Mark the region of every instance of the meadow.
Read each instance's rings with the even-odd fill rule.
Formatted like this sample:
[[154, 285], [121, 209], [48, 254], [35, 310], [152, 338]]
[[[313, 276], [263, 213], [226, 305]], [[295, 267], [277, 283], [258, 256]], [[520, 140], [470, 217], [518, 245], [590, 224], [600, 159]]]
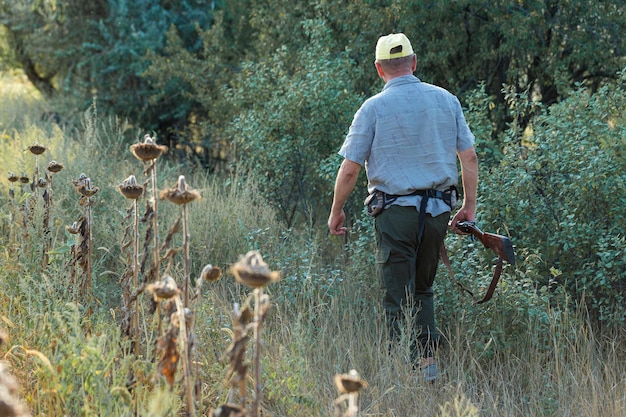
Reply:
[[[144, 134], [150, 134], [158, 144], [158, 133], [144, 132], [117, 119], [98, 116], [96, 104], [83, 113], [79, 122], [69, 126], [41, 119], [48, 106], [21, 78], [3, 76], [0, 94], [0, 314], [0, 357], [20, 387], [13, 397], [27, 412], [4, 415], [61, 416], [230, 416], [316, 417], [341, 415], [379, 417], [435, 416], [440, 417], [626, 416], [626, 330], [617, 322], [598, 322], [588, 315], [584, 299], [562, 294], [558, 304], [541, 288], [531, 287], [520, 270], [536, 256], [518, 247], [522, 266], [506, 266], [497, 295], [488, 304], [477, 306], [456, 287], [442, 266], [437, 281], [439, 323], [447, 341], [437, 355], [443, 375], [435, 384], [425, 384], [407, 363], [408, 344], [389, 354], [371, 253], [371, 233], [366, 216], [350, 242], [331, 238], [323, 227], [285, 227], [252, 181], [235, 175], [217, 177], [163, 155], [143, 161], [135, 155], [126, 137], [145, 144]], [[347, 374], [355, 369], [366, 384], [355, 396], [339, 393], [334, 376]], [[465, 265], [460, 257], [452, 258], [456, 269], [489, 277], [493, 266], [475, 262]], [[462, 237], [450, 236], [446, 240], [452, 252], [469, 244]], [[124, 198], [123, 187], [142, 186], [140, 198]], [[245, 282], [251, 272], [267, 279], [261, 284]], [[242, 256], [256, 250], [263, 258], [246, 263]], [[56, 173], [49, 170], [52, 160], [64, 167]], [[229, 415], [223, 404], [237, 405]], [[184, 203], [169, 200], [182, 196]], [[46, 149], [35, 155], [36, 146]]]

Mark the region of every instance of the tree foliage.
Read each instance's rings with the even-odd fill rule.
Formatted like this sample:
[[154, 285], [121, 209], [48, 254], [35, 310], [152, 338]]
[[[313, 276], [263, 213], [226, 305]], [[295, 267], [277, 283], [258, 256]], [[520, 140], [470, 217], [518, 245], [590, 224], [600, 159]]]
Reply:
[[125, 117], [147, 129], [161, 128], [159, 115], [163, 109], [153, 105], [149, 99], [157, 93], [143, 75], [151, 63], [145, 59], [148, 50], [161, 51], [165, 44], [165, 34], [172, 25], [177, 26], [179, 31], [185, 38], [185, 46], [193, 51], [201, 47], [195, 28], [208, 28], [211, 21], [211, 9], [196, 0], [173, 2], [150, 0], [98, 0], [86, 2], [81, 0], [52, 1], [48, 0], [1, 0], [0, 5], [0, 22], [6, 29], [6, 38], [15, 55], [15, 59], [34, 85], [49, 97], [61, 97], [66, 101], [71, 98], [72, 112], [79, 114], [90, 106], [95, 96], [102, 110]]
[[344, 2], [267, 0], [253, 2], [249, 0], [216, 1], [188, 0], [177, 2], [162, 0], [99, 0], [88, 2], [73, 0], [0, 0], [0, 18], [15, 59], [39, 89], [49, 95], [59, 92], [74, 96], [79, 112], [88, 107], [97, 94], [100, 108], [127, 117], [144, 128], [158, 130], [174, 145], [179, 141], [209, 149], [222, 146], [228, 139], [217, 133], [227, 121], [236, 120], [235, 111], [219, 95], [221, 86], [228, 84], [245, 62], [262, 62], [283, 46], [292, 51], [308, 47], [309, 38], [302, 36], [302, 22], [320, 19], [330, 30], [334, 54], [347, 50], [355, 65], [350, 78], [355, 94], [370, 95], [378, 90], [377, 76], [371, 65], [373, 45], [381, 34], [403, 30], [412, 39], [419, 58], [418, 75], [425, 80], [442, 86], [463, 97], [482, 82], [495, 103], [490, 116], [495, 124], [494, 135], [503, 131], [510, 122], [501, 90], [503, 84], [514, 86], [519, 91], [528, 90], [547, 105], [566, 97], [576, 82], [584, 82], [593, 92], [624, 66], [624, 33], [626, 18], [620, 1], [505, 1], [485, 2], [481, 0], [428, 1], [349, 0]]

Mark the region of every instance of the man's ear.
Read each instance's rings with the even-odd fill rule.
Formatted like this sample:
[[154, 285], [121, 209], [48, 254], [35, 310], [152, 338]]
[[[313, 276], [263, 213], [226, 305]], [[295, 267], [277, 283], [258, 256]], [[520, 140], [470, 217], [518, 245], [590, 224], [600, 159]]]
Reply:
[[413, 59], [412, 68], [412, 72], [415, 72], [417, 67], [417, 59], [416, 54], [414, 54]]
[[377, 62], [375, 62], [375, 66], [378, 74], [381, 78], [385, 75], [381, 65]]

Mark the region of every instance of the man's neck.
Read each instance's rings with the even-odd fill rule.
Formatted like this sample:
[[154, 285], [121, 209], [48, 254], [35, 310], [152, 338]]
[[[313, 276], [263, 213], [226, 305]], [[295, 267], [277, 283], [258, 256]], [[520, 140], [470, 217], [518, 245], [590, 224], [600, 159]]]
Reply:
[[403, 73], [392, 74], [394, 75], [386, 74], [386, 72], [383, 78], [383, 79], [385, 82], [386, 83], [392, 80], [393, 79], [398, 78], [404, 76], [411, 75], [414, 73], [410, 72], [401, 72]]

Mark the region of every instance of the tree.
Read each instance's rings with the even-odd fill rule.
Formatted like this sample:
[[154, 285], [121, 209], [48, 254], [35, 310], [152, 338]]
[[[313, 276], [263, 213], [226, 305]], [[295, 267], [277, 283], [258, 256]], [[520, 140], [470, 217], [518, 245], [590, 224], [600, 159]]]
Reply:
[[143, 74], [151, 63], [144, 58], [148, 50], [161, 51], [165, 43], [165, 34], [171, 25], [178, 25], [185, 38], [185, 47], [191, 50], [199, 48], [196, 27], [205, 28], [211, 24], [211, 9], [191, 0], [172, 2], [153, 0], [96, 0], [87, 2], [80, 0], [53, 1], [49, 0], [0, 0], [0, 22], [6, 29], [8, 43], [12, 49], [18, 64], [35, 86], [48, 97], [60, 96], [65, 100], [71, 99], [76, 110], [81, 112], [90, 105], [95, 97], [102, 111], [125, 117], [147, 129], [158, 129], [164, 121], [160, 117], [161, 109], [153, 106], [149, 99], [155, 92], [152, 86], [143, 78]]

